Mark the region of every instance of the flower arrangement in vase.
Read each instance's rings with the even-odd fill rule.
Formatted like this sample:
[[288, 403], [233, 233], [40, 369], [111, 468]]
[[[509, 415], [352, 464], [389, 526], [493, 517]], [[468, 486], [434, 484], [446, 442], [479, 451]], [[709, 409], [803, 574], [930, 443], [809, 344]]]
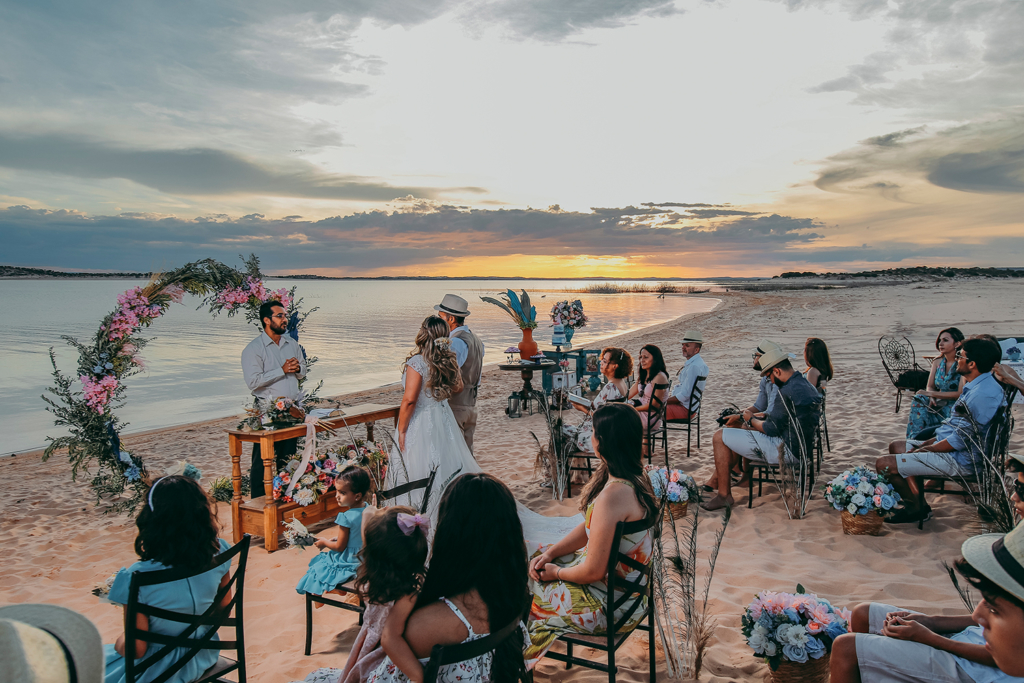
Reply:
[[1019, 361], [1021, 358], [1021, 349], [1017, 346], [1012, 346], [1006, 350], [1006, 354], [1008, 359], [1014, 361]]
[[780, 593], [766, 590], [759, 593], [747, 608], [742, 618], [742, 632], [755, 655], [770, 664], [772, 681], [780, 682], [799, 677], [806, 682], [808, 675], [824, 682], [828, 674], [828, 658], [833, 640], [849, 630], [850, 611], [844, 608], [836, 608], [827, 600], [806, 592], [802, 585], [797, 584], [796, 594]]
[[566, 339], [570, 342], [575, 330], [586, 326], [588, 318], [583, 311], [582, 303], [579, 299], [572, 301], [564, 300], [555, 303], [552, 307], [550, 315], [553, 324], [557, 325], [560, 324], [564, 326]]
[[653, 491], [656, 499], [665, 499], [670, 510], [672, 519], [677, 520], [686, 516], [689, 500], [700, 501], [699, 490], [693, 478], [689, 475], [677, 469], [670, 470], [649, 465], [644, 467], [651, 482]]
[[900, 501], [900, 496], [888, 482], [884, 475], [862, 466], [845, 471], [823, 486], [825, 499], [837, 510], [841, 510], [844, 533], [854, 535], [876, 535], [880, 532], [884, 516]]
[[525, 290], [521, 290], [521, 297], [509, 288], [504, 294], [500, 294], [501, 300], [491, 297], [480, 297], [482, 301], [496, 305], [505, 311], [522, 331], [523, 339], [518, 345], [521, 359], [529, 361], [539, 350], [538, 344], [533, 340], [532, 331], [537, 327], [536, 314], [536, 307], [532, 305], [530, 298]]

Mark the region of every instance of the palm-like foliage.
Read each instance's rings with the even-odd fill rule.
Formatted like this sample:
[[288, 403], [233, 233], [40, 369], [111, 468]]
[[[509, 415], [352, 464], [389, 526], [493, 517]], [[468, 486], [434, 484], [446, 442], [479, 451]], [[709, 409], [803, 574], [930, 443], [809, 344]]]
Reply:
[[520, 329], [533, 329], [537, 327], [535, 306], [531, 305], [530, 297], [525, 290], [521, 290], [521, 297], [509, 288], [504, 294], [500, 294], [501, 300], [491, 297], [480, 297], [482, 301], [496, 305], [506, 311]]

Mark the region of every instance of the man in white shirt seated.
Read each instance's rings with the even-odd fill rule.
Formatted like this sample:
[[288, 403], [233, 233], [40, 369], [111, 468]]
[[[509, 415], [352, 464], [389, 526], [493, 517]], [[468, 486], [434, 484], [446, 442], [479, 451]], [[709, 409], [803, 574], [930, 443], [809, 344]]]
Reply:
[[[691, 329], [686, 331], [682, 340], [682, 353], [686, 360], [672, 388], [670, 396], [667, 402], [666, 417], [669, 421], [684, 420], [690, 418], [691, 402], [691, 397], [696, 386], [702, 395], [708, 374], [708, 367], [700, 355], [703, 342], [701, 332], [695, 329]], [[698, 397], [692, 408], [695, 413], [699, 407], [700, 398]], [[706, 378], [698, 381], [698, 377]]]
[[[253, 396], [263, 401], [272, 401], [280, 396], [297, 401], [302, 396], [298, 381], [306, 375], [305, 353], [297, 341], [287, 334], [288, 318], [284, 308], [279, 301], [267, 301], [261, 307], [259, 313], [264, 331], [243, 350], [241, 359], [244, 378]], [[265, 494], [264, 485], [265, 480], [264, 467], [260, 445], [256, 442], [253, 446], [250, 476], [250, 496], [256, 498]], [[297, 439], [289, 439], [275, 443], [275, 453], [278, 469], [297, 451]], [[271, 473], [271, 477], [276, 476], [276, 471]]]

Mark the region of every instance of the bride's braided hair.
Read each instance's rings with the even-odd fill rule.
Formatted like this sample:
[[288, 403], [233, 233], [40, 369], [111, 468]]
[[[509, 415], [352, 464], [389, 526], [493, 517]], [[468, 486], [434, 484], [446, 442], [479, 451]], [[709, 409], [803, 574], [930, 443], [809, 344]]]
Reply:
[[[450, 398], [459, 382], [460, 372], [454, 352], [450, 349], [449, 326], [441, 317], [431, 315], [424, 320], [415, 338], [416, 349], [410, 351], [406, 359], [406, 364], [416, 353], [421, 354], [428, 368], [428, 376], [423, 378], [431, 396], [436, 400], [441, 401]], [[406, 367], [403, 363], [403, 375]]]

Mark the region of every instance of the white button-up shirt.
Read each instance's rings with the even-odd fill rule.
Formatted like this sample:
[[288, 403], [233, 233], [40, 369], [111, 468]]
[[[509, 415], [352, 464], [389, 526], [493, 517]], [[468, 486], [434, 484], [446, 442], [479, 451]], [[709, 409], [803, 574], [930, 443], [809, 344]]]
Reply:
[[[451, 342], [451, 347], [456, 356], [457, 363], [460, 368], [464, 365], [468, 357], [468, 346], [466, 342], [458, 337], [450, 336]], [[451, 330], [450, 335], [454, 335], [454, 333], [463, 330], [469, 332], [468, 326], [463, 325]], [[485, 351], [483, 342], [481, 339], [481, 355]]]
[[[299, 379], [305, 376], [307, 370], [304, 352], [298, 342], [288, 335], [282, 335], [278, 345], [263, 331], [259, 337], [250, 342], [242, 352], [241, 359], [244, 379], [253, 396], [270, 400], [279, 397], [294, 399], [300, 398]], [[281, 366], [290, 358], [296, 358], [299, 362], [300, 368], [298, 373], [284, 373]]]
[[[687, 360], [682, 368], [672, 389], [672, 396], [678, 399], [682, 407], [689, 408], [690, 398], [698, 376], [708, 377], [708, 367], [698, 353]], [[700, 381], [700, 388], [703, 393], [705, 381]], [[698, 401], [694, 408], [700, 405]]]

